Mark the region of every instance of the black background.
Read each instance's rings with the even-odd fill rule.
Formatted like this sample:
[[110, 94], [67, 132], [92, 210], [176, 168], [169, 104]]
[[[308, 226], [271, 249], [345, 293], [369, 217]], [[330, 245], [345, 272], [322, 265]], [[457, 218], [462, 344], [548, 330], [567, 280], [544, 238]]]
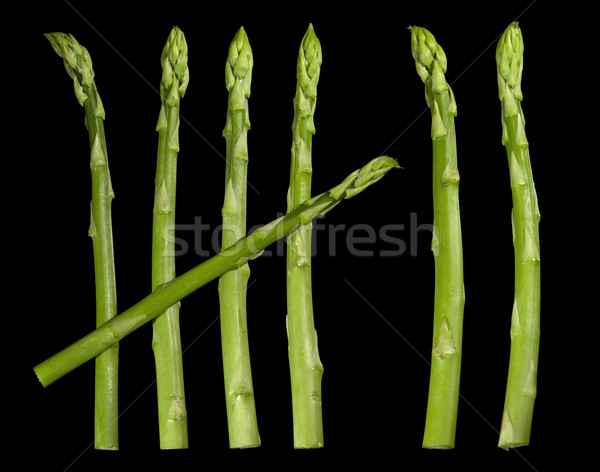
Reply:
[[[19, 88], [6, 89], [26, 113], [17, 128], [19, 177], [10, 200], [24, 202], [14, 223], [21, 230], [17, 251], [19, 261], [14, 294], [27, 314], [19, 317], [21, 377], [27, 400], [12, 398], [18, 425], [24, 426], [16, 450], [23, 460], [54, 470], [130, 470], [134, 467], [214, 469], [252, 465], [278, 469], [299, 466], [314, 469], [367, 459], [373, 468], [469, 470], [544, 470], [564, 452], [577, 459], [575, 422], [580, 420], [571, 396], [581, 387], [558, 339], [569, 332], [579, 293], [564, 288], [571, 278], [567, 255], [582, 252], [566, 231], [580, 232], [555, 184], [558, 177], [569, 181], [571, 168], [556, 166], [563, 152], [557, 138], [556, 111], [566, 104], [552, 98], [562, 86], [560, 70], [549, 74], [547, 64], [571, 63], [563, 30], [568, 22], [545, 1], [479, 4], [433, 3], [278, 4], [274, 6], [172, 2], [155, 6], [145, 3], [51, 2], [10, 19], [26, 42]], [[244, 26], [253, 49], [254, 67], [250, 102], [248, 227], [266, 223], [286, 210], [297, 49], [310, 21], [324, 49], [313, 142], [313, 193], [326, 190], [379, 154], [391, 155], [403, 166], [357, 197], [340, 205], [318, 223], [347, 228], [337, 233], [335, 254], [327, 253], [331, 233], [317, 232], [313, 271], [314, 308], [322, 363], [325, 449], [294, 451], [285, 324], [285, 257], [273, 255], [253, 261], [248, 300], [251, 361], [262, 447], [250, 450], [230, 450], [228, 446], [221, 363], [217, 284], [211, 283], [182, 302], [181, 318], [190, 447], [185, 451], [159, 451], [150, 325], [144, 326], [120, 343], [120, 452], [93, 450], [93, 363], [88, 363], [43, 390], [30, 368], [95, 328], [92, 246], [88, 237], [90, 186], [87, 134], [69, 77], [42, 33], [57, 31], [72, 33], [90, 52], [106, 114], [105, 128], [114, 191], [113, 218], [119, 312], [149, 294], [152, 213], [157, 135], [154, 129], [159, 109], [160, 53], [172, 26], [177, 25], [185, 32], [189, 49], [190, 85], [182, 102], [178, 172], [177, 221], [190, 226], [198, 216], [212, 228], [219, 225], [224, 186], [225, 60], [230, 42], [239, 27]], [[460, 406], [455, 450], [429, 451], [421, 449], [429, 376], [433, 297], [433, 261], [427, 224], [432, 223], [430, 119], [422, 84], [413, 66], [408, 25], [423, 25], [434, 34], [449, 58], [447, 75], [458, 101], [457, 134], [466, 295]], [[510, 343], [509, 333], [513, 294], [513, 258], [510, 220], [511, 198], [505, 151], [500, 142], [500, 115], [494, 55], [498, 35], [517, 18], [525, 40], [524, 111], [541, 214], [542, 294], [542, 332], [536, 408], [530, 446], [507, 452], [496, 447], [502, 413]], [[407, 244], [406, 253], [389, 258], [379, 252], [397, 248], [383, 239], [355, 246], [375, 256], [356, 256], [344, 243], [350, 226], [367, 225], [378, 231], [388, 224], [405, 225], [392, 234]], [[191, 248], [177, 259], [180, 274], [206, 258], [194, 253], [194, 233], [183, 229], [178, 234]], [[22, 48], [25, 43], [11, 40], [12, 48]]]

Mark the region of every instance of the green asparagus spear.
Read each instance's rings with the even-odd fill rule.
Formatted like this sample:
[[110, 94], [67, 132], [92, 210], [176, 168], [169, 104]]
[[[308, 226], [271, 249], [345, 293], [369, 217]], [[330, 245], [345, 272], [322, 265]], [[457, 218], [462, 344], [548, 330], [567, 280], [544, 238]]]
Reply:
[[[311, 279], [311, 240], [312, 224], [308, 223], [289, 236], [287, 242], [287, 320], [292, 397], [294, 448], [315, 448], [324, 446], [321, 399], [321, 382], [323, 367], [319, 357], [317, 335], [314, 324]], [[311, 197], [312, 161], [312, 137], [315, 132], [314, 121], [317, 87], [322, 59], [321, 46], [311, 23], [300, 45], [297, 66], [297, 83], [294, 104], [293, 138], [288, 203], [288, 212], [294, 209]]]
[[508, 377], [505, 401], [498, 446], [506, 449], [529, 444], [534, 404], [537, 390], [536, 383], [539, 348], [540, 326], [540, 269], [539, 226], [540, 216], [536, 192], [533, 180], [527, 139], [524, 130], [525, 121], [521, 105], [522, 97], [521, 82], [523, 66], [523, 37], [518, 25], [515, 21], [505, 31], [499, 41], [496, 52], [497, 73], [502, 113], [502, 142], [507, 152], [513, 204], [512, 216], [515, 265], [515, 291], [510, 334], [511, 346]]
[[[94, 79], [94, 72], [90, 56], [86, 48], [80, 45], [73, 36], [62, 33], [50, 33], [45, 35], [58, 55], [63, 58], [65, 67], [69, 75], [73, 80], [76, 97], [85, 110], [85, 122], [88, 130], [91, 153], [90, 163], [92, 183], [91, 219], [89, 234], [92, 239], [95, 271], [96, 325], [98, 327], [117, 315], [116, 290], [111, 210], [111, 202], [114, 197], [108, 165], [106, 143], [103, 124], [105, 113]], [[95, 365], [95, 436], [94, 445], [96, 449], [118, 450], [118, 343], [114, 345], [96, 358]]]
[[[188, 85], [189, 77], [187, 44], [183, 32], [177, 27], [173, 27], [161, 54], [162, 74], [160, 86], [161, 106], [156, 128], [159, 133], [153, 216], [152, 256], [152, 290], [176, 277], [176, 267], [174, 253], [174, 240], [177, 155], [179, 150], [179, 114], [180, 100], [184, 95]], [[184, 449], [188, 447], [186, 407], [183, 374], [182, 353], [179, 323], [179, 304], [174, 304], [153, 321], [153, 332], [152, 345], [155, 356], [160, 449]]]
[[386, 156], [381, 156], [370, 161], [362, 168], [351, 173], [343, 182], [326, 192], [312, 198], [285, 215], [257, 229], [248, 236], [174, 279], [156, 288], [151, 294], [98, 328], [33, 368], [44, 388], [82, 364], [108, 349], [127, 335], [164, 312], [167, 308], [228, 271], [238, 268], [252, 258], [258, 257], [267, 246], [284, 237], [317, 217], [324, 215], [342, 200], [351, 198], [379, 180], [390, 170], [399, 167], [395, 160]]
[[459, 395], [464, 295], [462, 249], [458, 186], [459, 174], [457, 167], [456, 139], [454, 120], [456, 113], [456, 105], [453, 93], [445, 78], [446, 66], [446, 55], [431, 33], [423, 27], [411, 27], [411, 48], [417, 71], [425, 85], [425, 96], [432, 115], [431, 137], [433, 144], [433, 200], [434, 220], [432, 248], [435, 265], [434, 320], [429, 395], [423, 444], [424, 448], [448, 449], [454, 447]]
[[[244, 264], [239, 268], [225, 273], [219, 280], [218, 287], [220, 302], [220, 319], [222, 342], [222, 350], [229, 442], [231, 448], [255, 447], [260, 445], [255, 406], [250, 363], [246, 311], [246, 292], [250, 271], [248, 264]], [[226, 161], [225, 194], [222, 212], [223, 223], [222, 248], [228, 247], [246, 235], [246, 205], [248, 150], [247, 143], [247, 133], [250, 127], [248, 106], [253, 60], [251, 48], [244, 29], [240, 28], [231, 43], [225, 69], [226, 85], [229, 95], [226, 125], [223, 134], [226, 140]]]

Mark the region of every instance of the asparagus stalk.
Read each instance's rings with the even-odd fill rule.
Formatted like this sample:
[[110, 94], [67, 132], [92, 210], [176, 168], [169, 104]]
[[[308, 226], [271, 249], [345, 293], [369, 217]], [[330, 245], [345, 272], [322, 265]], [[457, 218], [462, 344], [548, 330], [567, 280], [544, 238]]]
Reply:
[[446, 66], [446, 55], [431, 33], [423, 27], [411, 27], [411, 47], [417, 71], [425, 85], [425, 96], [432, 115], [431, 137], [433, 144], [433, 205], [434, 217], [432, 251], [434, 255], [435, 277], [433, 340], [429, 391], [423, 448], [449, 449], [454, 447], [459, 395], [464, 295], [462, 250], [458, 184], [459, 174], [457, 167], [456, 141], [454, 119], [456, 115], [456, 105], [453, 93], [445, 78]]
[[[311, 278], [311, 238], [312, 224], [308, 223], [289, 236], [287, 242], [287, 321], [292, 398], [294, 448], [315, 448], [324, 446], [321, 399], [321, 380], [323, 372], [323, 366], [319, 358], [317, 336], [314, 323]], [[294, 101], [293, 139], [288, 202], [288, 212], [293, 210], [311, 197], [312, 161], [312, 137], [315, 132], [314, 121], [317, 87], [322, 59], [321, 46], [311, 23], [302, 40], [297, 61], [297, 83]]]
[[524, 130], [525, 121], [521, 103], [523, 97], [521, 87], [523, 64], [523, 38], [518, 23], [514, 22], [505, 31], [499, 41], [496, 52], [497, 73], [502, 114], [502, 143], [506, 148], [509, 166], [513, 205], [512, 215], [515, 264], [515, 291], [510, 334], [511, 346], [506, 395], [498, 446], [505, 449], [529, 444], [533, 411], [537, 390], [536, 382], [539, 350], [540, 324], [540, 270], [539, 227], [540, 215], [532, 173], [527, 139]]
[[[73, 80], [76, 97], [85, 110], [85, 123], [88, 130], [91, 153], [90, 165], [91, 171], [91, 191], [92, 195], [89, 234], [92, 240], [94, 261], [96, 309], [96, 326], [99, 327], [117, 314], [114, 256], [112, 231], [111, 204], [114, 195], [111, 183], [107, 157], [107, 150], [103, 122], [105, 118], [105, 112], [95, 82], [91, 58], [86, 48], [80, 45], [73, 36], [62, 33], [50, 33], [45, 35], [58, 55], [63, 58], [65, 68]], [[94, 445], [96, 449], [118, 450], [118, 343], [97, 357], [95, 363], [95, 435]]]
[[[159, 133], [153, 216], [152, 256], [152, 290], [176, 277], [173, 234], [175, 225], [176, 175], [179, 142], [178, 133], [180, 120], [179, 116], [180, 100], [184, 95], [188, 85], [189, 77], [187, 46], [184, 34], [178, 27], [174, 27], [170, 33], [161, 55], [162, 75], [160, 86], [161, 106], [156, 128]], [[183, 374], [182, 353], [179, 322], [179, 304], [174, 304], [153, 321], [153, 332], [152, 345], [155, 357], [160, 446], [161, 449], [184, 449], [188, 447], [187, 420]]]
[[129, 334], [161, 314], [169, 307], [226, 272], [240, 267], [250, 259], [258, 257], [267, 246], [284, 237], [317, 217], [324, 215], [342, 200], [351, 198], [379, 180], [391, 169], [399, 167], [395, 160], [386, 156], [381, 156], [370, 161], [363, 167], [353, 172], [342, 182], [328, 191], [310, 199], [291, 212], [257, 229], [248, 236], [244, 238], [176, 278], [156, 288], [151, 294], [98, 328], [34, 367], [34, 371], [44, 388], [84, 363], [105, 351]]
[[[253, 390], [247, 330], [246, 293], [250, 270], [247, 263], [237, 269], [231, 270], [220, 277], [218, 285], [220, 304], [220, 321], [222, 341], [222, 350], [229, 442], [231, 448], [255, 447], [260, 445]], [[237, 32], [230, 45], [225, 71], [226, 87], [229, 93], [227, 116], [223, 135], [226, 140], [226, 160], [225, 193], [222, 211], [223, 224], [222, 247], [227, 248], [246, 235], [246, 205], [248, 156], [247, 133], [250, 128], [248, 105], [253, 61], [252, 51], [246, 34], [242, 26]]]

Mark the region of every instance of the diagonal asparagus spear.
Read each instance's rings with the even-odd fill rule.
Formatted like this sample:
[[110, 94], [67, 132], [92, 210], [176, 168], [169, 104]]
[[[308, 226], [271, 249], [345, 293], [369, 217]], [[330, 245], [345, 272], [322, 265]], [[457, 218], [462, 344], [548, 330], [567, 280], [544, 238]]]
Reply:
[[[246, 310], [246, 292], [250, 271], [248, 264], [244, 264], [239, 268], [225, 273], [219, 280], [218, 287], [220, 302], [220, 319], [222, 342], [222, 350], [229, 442], [231, 448], [255, 447], [260, 445], [257, 423], [248, 344]], [[240, 28], [231, 42], [225, 69], [226, 85], [229, 95], [226, 125], [223, 132], [226, 142], [226, 165], [225, 194], [222, 212], [223, 224], [222, 247], [227, 248], [246, 235], [246, 204], [248, 155], [247, 134], [250, 127], [248, 106], [253, 60], [251, 48], [244, 29]]]
[[390, 170], [399, 167], [395, 160], [386, 156], [381, 156], [370, 161], [362, 168], [351, 173], [343, 182], [326, 192], [312, 198], [284, 216], [279, 218], [256, 230], [245, 238], [169, 282], [162, 285], [136, 304], [48, 359], [33, 368], [44, 388], [74, 369], [108, 349], [133, 331], [155, 318], [168, 308], [204, 285], [219, 277], [228, 271], [240, 267], [250, 259], [258, 256], [267, 246], [284, 237], [317, 217], [324, 215], [342, 200], [351, 198], [379, 180]]
[[[174, 251], [174, 241], [177, 156], [179, 151], [179, 115], [180, 99], [184, 96], [189, 80], [187, 45], [184, 34], [178, 27], [173, 27], [161, 54], [162, 74], [160, 88], [161, 106], [156, 128], [159, 133], [153, 216], [152, 262], [152, 290], [174, 278], [176, 274]], [[179, 304], [175, 304], [154, 320], [152, 344], [155, 359], [160, 446], [161, 449], [183, 449], [188, 447], [187, 420], [183, 374], [182, 353], [179, 323]]]
[[445, 53], [428, 30], [416, 26], [411, 28], [411, 50], [416, 63], [417, 72], [425, 84], [426, 99], [432, 115], [431, 137], [433, 144], [433, 198], [434, 222], [432, 248], [435, 264], [435, 282], [433, 344], [429, 392], [423, 448], [447, 449], [454, 447], [459, 394], [464, 296], [461, 231], [458, 190], [459, 176], [457, 165], [456, 142], [454, 120], [456, 113], [456, 105], [452, 91], [444, 76], [446, 69], [446, 58]]
[[[94, 73], [90, 56], [86, 48], [80, 45], [73, 36], [62, 33], [50, 33], [45, 35], [58, 55], [63, 58], [65, 67], [69, 75], [73, 80], [76, 97], [85, 110], [85, 123], [88, 130], [91, 153], [90, 165], [92, 182], [91, 221], [89, 231], [93, 246], [95, 274], [96, 309], [96, 325], [100, 326], [112, 318], [117, 314], [115, 274], [111, 211], [111, 202], [114, 197], [108, 165], [106, 144], [103, 124], [105, 113], [94, 79]], [[96, 449], [118, 450], [118, 343], [96, 358], [95, 373], [95, 436], [94, 445]]]
[[[290, 235], [287, 242], [287, 320], [292, 397], [294, 448], [315, 448], [324, 446], [321, 399], [321, 382], [323, 367], [319, 357], [317, 335], [314, 324], [311, 279], [311, 237], [312, 225], [309, 223]], [[315, 131], [313, 118], [316, 104], [317, 87], [322, 59], [321, 46], [311, 23], [300, 45], [297, 66], [297, 84], [294, 102], [293, 140], [288, 201], [288, 211], [295, 209], [311, 196], [312, 162], [312, 137]]]
[[507, 152], [509, 166], [513, 205], [512, 219], [515, 262], [515, 292], [510, 335], [511, 347], [506, 395], [498, 446], [506, 449], [529, 444], [533, 411], [537, 390], [536, 382], [538, 361], [540, 328], [540, 271], [539, 228], [540, 214], [533, 180], [527, 140], [524, 129], [525, 120], [521, 106], [522, 97], [521, 82], [523, 63], [523, 40], [521, 31], [517, 23], [511, 23], [499, 40], [496, 53], [497, 72], [502, 114], [502, 142]]

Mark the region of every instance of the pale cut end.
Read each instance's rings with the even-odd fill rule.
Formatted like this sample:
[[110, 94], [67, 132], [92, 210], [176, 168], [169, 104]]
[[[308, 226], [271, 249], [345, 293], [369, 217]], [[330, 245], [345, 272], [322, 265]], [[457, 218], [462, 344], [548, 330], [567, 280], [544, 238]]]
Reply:
[[36, 367], [33, 369], [37, 379], [44, 388], [48, 387], [47, 386], [43, 380], [40, 376], [37, 370], [37, 367]]
[[230, 448], [233, 449], [248, 449], [257, 448], [261, 446], [260, 439], [261, 438], [259, 438], [257, 443], [255, 444], [234, 445], [230, 445]]

